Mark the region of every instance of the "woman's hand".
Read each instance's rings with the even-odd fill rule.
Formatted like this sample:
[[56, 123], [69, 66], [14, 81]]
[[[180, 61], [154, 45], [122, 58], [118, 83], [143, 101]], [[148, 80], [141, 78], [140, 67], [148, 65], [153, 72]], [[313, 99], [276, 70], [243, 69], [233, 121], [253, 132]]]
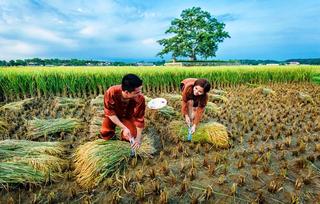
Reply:
[[196, 124], [192, 125], [191, 130], [191, 134], [193, 134], [194, 133], [196, 129], [196, 125], [194, 125]]
[[189, 128], [191, 125], [191, 120], [189, 116], [187, 115], [185, 115], [185, 120]]

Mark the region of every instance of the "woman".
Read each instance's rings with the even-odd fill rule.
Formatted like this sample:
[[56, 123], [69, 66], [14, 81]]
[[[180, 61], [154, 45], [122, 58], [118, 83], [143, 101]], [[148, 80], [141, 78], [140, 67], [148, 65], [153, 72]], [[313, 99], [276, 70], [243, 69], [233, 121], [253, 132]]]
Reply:
[[199, 123], [201, 119], [206, 105], [208, 100], [208, 94], [207, 94], [210, 90], [211, 86], [209, 82], [205, 79], [187, 78], [182, 81], [180, 85], [180, 88], [182, 92], [182, 107], [181, 111], [185, 119], [188, 126], [191, 127], [191, 133], [195, 132], [196, 128]]

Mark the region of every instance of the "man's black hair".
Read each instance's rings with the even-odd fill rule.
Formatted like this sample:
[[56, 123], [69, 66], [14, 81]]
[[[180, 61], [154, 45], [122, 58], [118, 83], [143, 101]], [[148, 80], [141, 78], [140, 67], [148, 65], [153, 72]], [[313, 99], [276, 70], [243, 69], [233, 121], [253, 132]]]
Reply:
[[125, 91], [131, 92], [135, 90], [137, 88], [141, 86], [143, 81], [136, 75], [134, 74], [129, 74], [125, 75], [122, 79], [122, 90]]

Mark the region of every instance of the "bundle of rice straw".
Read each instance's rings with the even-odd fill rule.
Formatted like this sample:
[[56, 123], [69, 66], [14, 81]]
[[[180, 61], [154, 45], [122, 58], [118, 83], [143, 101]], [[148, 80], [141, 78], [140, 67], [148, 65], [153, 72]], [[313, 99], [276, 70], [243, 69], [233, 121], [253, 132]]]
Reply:
[[224, 95], [222, 96], [226, 95], [226, 91], [221, 90], [217, 89], [213, 89], [212, 92], [217, 95]]
[[170, 120], [178, 116], [178, 112], [172, 107], [167, 105], [167, 106], [164, 107], [160, 109], [155, 110], [151, 109], [146, 109], [145, 116], [146, 118], [154, 121], [163, 120]]
[[222, 95], [214, 94], [208, 94], [209, 98], [209, 101], [215, 102], [216, 101], [220, 101], [226, 103], [224, 102], [228, 102], [228, 98]]
[[54, 100], [54, 107], [56, 108], [60, 107], [64, 108], [68, 107], [66, 108], [77, 107], [82, 107], [86, 104], [84, 104], [84, 100], [80, 98], [76, 98], [60, 97], [56, 97]]
[[22, 162], [0, 162], [0, 183], [1, 185], [12, 184], [23, 184], [27, 183], [32, 184], [38, 184], [46, 181], [45, 176], [41, 172], [36, 170], [32, 167]]
[[221, 110], [221, 107], [218, 107], [215, 103], [209, 102], [208, 102], [205, 108], [205, 114], [211, 117], [214, 117], [220, 114]]
[[101, 94], [99, 95], [95, 98], [91, 100], [90, 105], [93, 106], [103, 106], [104, 104], [104, 95]]
[[[223, 125], [219, 123], [215, 122], [209, 122], [207, 123], [203, 123], [198, 126], [195, 133], [192, 136], [192, 141], [197, 142], [206, 142], [214, 145], [219, 148], [228, 148], [229, 146], [229, 139], [226, 127]], [[188, 129], [185, 123], [181, 121], [172, 121], [169, 125], [169, 134], [173, 137], [177, 137], [184, 141], [187, 140], [188, 130]]]
[[[74, 160], [75, 168], [74, 172], [76, 176], [76, 179], [79, 185], [85, 188], [90, 188], [98, 185], [101, 181], [107, 177], [112, 176], [116, 172], [122, 169], [126, 166], [127, 162], [126, 162], [130, 156], [130, 144], [126, 142], [117, 140], [109, 140], [107, 141], [100, 139], [94, 141], [85, 143], [77, 148], [74, 155]], [[137, 152], [137, 154], [144, 157], [148, 156], [153, 153], [154, 149], [149, 142], [144, 141], [141, 146]]]
[[[68, 165], [68, 161], [60, 158], [64, 156], [65, 149], [63, 143], [59, 142], [37, 142], [25, 140], [5, 140], [0, 142], [0, 184], [9, 184], [36, 183], [45, 182], [50, 180], [55, 181], [61, 177], [61, 173], [66, 169]], [[11, 171], [8, 170], [12, 167]]]
[[39, 119], [35, 119], [30, 121], [29, 120], [27, 129], [28, 131], [28, 136], [29, 138], [34, 139], [47, 135], [63, 132], [70, 132], [76, 128], [78, 128], [81, 124], [79, 120], [75, 118], [69, 118], [63, 119], [65, 118], [51, 119], [46, 119], [48, 120], [43, 119]]
[[252, 92], [254, 94], [263, 94], [265, 96], [270, 95], [274, 95], [275, 93], [276, 92], [269, 88], [260, 87], [255, 88]]
[[309, 103], [313, 104], [315, 103], [312, 97], [308, 94], [301, 92], [299, 92], [298, 95], [299, 100], [300, 100], [304, 103]]
[[21, 111], [24, 107], [26, 105], [32, 103], [33, 99], [34, 98], [27, 98], [29, 99], [20, 100], [22, 101], [12, 102], [7, 104], [1, 107], [0, 106], [0, 110], [1, 110], [8, 111], [6, 110], [13, 111]]

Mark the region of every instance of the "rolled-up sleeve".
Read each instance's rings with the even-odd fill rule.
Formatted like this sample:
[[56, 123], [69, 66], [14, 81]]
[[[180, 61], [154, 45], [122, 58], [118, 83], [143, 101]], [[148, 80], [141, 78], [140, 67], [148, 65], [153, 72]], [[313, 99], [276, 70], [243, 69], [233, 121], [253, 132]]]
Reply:
[[144, 128], [145, 123], [144, 122], [145, 109], [146, 107], [145, 100], [144, 96], [141, 96], [137, 102], [136, 107], [134, 109], [134, 123], [136, 127], [140, 128]]
[[185, 87], [182, 92], [182, 96], [181, 107], [181, 112], [183, 116], [187, 115], [188, 113], [187, 97], [187, 88]]
[[106, 118], [108, 116], [116, 115], [115, 110], [115, 102], [113, 96], [114, 95], [112, 89], [108, 89], [105, 93], [104, 98], [104, 110]]

